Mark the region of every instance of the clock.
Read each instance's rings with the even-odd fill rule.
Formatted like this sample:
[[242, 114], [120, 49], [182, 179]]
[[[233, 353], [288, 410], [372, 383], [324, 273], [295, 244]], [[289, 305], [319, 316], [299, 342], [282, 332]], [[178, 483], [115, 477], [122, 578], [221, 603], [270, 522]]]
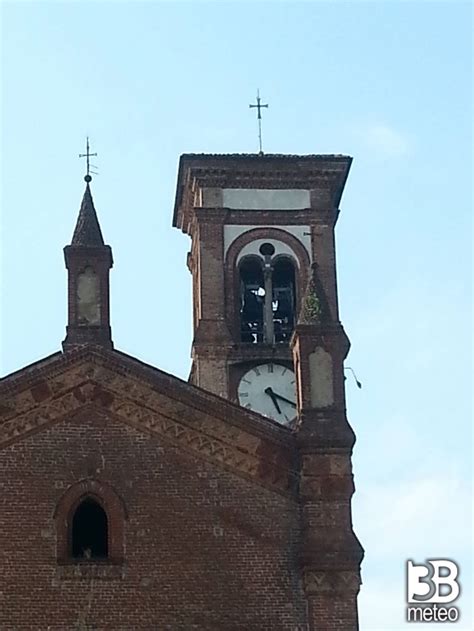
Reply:
[[243, 407], [255, 411], [287, 426], [296, 416], [296, 397], [295, 374], [290, 368], [281, 364], [265, 363], [252, 368], [245, 373], [240, 380], [238, 387], [238, 401]]

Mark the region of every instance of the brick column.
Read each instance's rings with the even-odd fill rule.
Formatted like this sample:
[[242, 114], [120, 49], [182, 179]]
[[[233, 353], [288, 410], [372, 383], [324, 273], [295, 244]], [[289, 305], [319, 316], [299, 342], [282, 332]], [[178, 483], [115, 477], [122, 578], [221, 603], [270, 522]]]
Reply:
[[304, 587], [308, 605], [309, 629], [317, 631], [358, 631], [357, 594], [359, 590], [359, 572], [347, 571], [340, 571], [336, 572], [329, 570], [324, 571], [318, 570], [313, 571], [307, 570], [304, 575]]
[[327, 215], [328, 223], [318, 223], [311, 228], [313, 261], [317, 264], [319, 277], [322, 285], [324, 289], [331, 312], [332, 320], [337, 321], [339, 319], [335, 252], [334, 224], [332, 224], [331, 215], [328, 210]]
[[297, 325], [292, 342], [297, 377], [298, 397], [298, 417], [297, 442], [300, 455], [301, 547], [301, 566], [310, 619], [310, 629], [316, 631], [354, 631], [358, 629], [357, 598], [360, 582], [360, 566], [363, 556], [363, 550], [352, 529], [351, 500], [354, 490], [351, 459], [355, 436], [346, 418], [343, 367], [343, 363], [349, 348], [349, 340], [340, 324], [319, 319], [325, 315], [318, 302], [307, 294], [305, 298], [312, 310], [308, 308], [307, 313], [313, 313], [314, 319]]
[[193, 362], [192, 381], [198, 386], [224, 397], [228, 397], [227, 355], [231, 345], [231, 338], [225, 318], [224, 267], [224, 232], [223, 223], [224, 213], [222, 209], [198, 208], [196, 212], [196, 224], [192, 240], [196, 242], [194, 270], [197, 281], [194, 286], [199, 295], [194, 297], [194, 302], [198, 305], [192, 354]]
[[300, 436], [300, 449], [302, 453], [300, 496], [302, 507], [302, 531], [301, 564], [303, 571], [303, 583], [308, 605], [310, 629], [316, 631], [354, 631], [358, 629], [357, 599], [360, 583], [360, 567], [363, 551], [352, 529], [350, 503], [354, 488], [351, 467], [350, 448], [325, 446], [321, 440], [311, 442], [309, 436]]

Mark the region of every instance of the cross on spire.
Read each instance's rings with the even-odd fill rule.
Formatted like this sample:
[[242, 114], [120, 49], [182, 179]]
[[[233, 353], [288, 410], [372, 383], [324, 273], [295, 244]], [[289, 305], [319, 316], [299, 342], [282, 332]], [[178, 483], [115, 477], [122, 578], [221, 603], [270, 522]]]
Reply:
[[90, 168], [97, 168], [90, 164], [90, 157], [92, 156], [96, 156], [99, 154], [95, 153], [90, 153], [89, 137], [86, 137], [86, 153], [84, 154], [79, 154], [80, 159], [81, 158], [85, 157], [86, 159], [86, 174], [84, 178], [85, 182], [89, 182], [93, 179], [92, 178], [90, 174], [91, 172], [94, 173]]
[[257, 115], [259, 134], [259, 151], [260, 155], [263, 155], [262, 143], [262, 139], [261, 120], [262, 120], [261, 111], [262, 108], [269, 108], [268, 104], [262, 104], [259, 92], [257, 89], [257, 94], [256, 98], [257, 104], [249, 104], [249, 108], [257, 108]]

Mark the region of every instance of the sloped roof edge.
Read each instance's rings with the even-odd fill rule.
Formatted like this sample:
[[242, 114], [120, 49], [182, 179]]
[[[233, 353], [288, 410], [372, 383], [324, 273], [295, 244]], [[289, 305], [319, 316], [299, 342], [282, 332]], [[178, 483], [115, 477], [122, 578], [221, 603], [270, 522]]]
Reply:
[[0, 400], [35, 385], [49, 376], [63, 373], [72, 365], [88, 359], [98, 359], [107, 364], [108, 368], [143, 380], [170, 398], [179, 401], [206, 413], [225, 420], [250, 432], [273, 441], [286, 443], [292, 439], [293, 434], [291, 430], [255, 412], [251, 412], [232, 402], [196, 386], [116, 349], [107, 349], [92, 344], [69, 351], [68, 353], [58, 352], [31, 364], [0, 379]]

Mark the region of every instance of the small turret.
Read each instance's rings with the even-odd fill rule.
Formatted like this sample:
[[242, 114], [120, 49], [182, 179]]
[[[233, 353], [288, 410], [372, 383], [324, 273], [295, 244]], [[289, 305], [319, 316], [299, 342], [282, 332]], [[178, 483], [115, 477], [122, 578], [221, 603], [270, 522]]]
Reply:
[[94, 344], [112, 348], [113, 344], [111, 336], [109, 304], [109, 272], [113, 265], [112, 251], [109, 245], [105, 245], [94, 205], [90, 188], [91, 177], [88, 173], [85, 177], [86, 186], [71, 243], [64, 248], [65, 263], [68, 271], [68, 323], [63, 347], [64, 351], [87, 344]]

